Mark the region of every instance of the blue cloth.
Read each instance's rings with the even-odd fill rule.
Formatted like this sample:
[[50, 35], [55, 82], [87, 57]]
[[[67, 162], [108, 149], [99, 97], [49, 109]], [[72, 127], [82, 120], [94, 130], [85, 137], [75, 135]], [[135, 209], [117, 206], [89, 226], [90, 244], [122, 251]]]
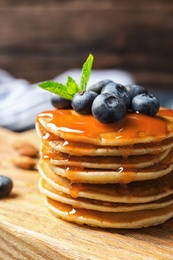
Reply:
[[0, 70], [0, 126], [15, 131], [22, 131], [34, 128], [36, 115], [40, 112], [47, 109], [51, 109], [52, 107], [50, 103], [50, 93], [41, 89], [37, 85], [32, 85], [27, 81], [23, 79], [16, 79], [11, 76], [7, 72]]

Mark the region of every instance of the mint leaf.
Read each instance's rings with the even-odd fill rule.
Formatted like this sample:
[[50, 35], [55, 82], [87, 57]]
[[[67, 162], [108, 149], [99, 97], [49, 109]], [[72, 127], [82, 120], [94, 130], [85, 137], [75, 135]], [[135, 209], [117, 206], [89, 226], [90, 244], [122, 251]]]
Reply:
[[92, 54], [90, 54], [87, 59], [85, 63], [84, 62], [81, 74], [80, 79], [79, 91], [85, 91], [86, 89], [87, 84], [90, 76], [91, 71], [94, 58]]
[[49, 81], [45, 81], [38, 84], [38, 86], [45, 90], [47, 90], [60, 96], [65, 99], [72, 100], [73, 96], [78, 92], [87, 90], [86, 89], [86, 88], [90, 75], [94, 58], [92, 54], [90, 54], [87, 59], [83, 66], [80, 77], [80, 85], [77, 84], [75, 80], [71, 77], [69, 75], [65, 86], [63, 83], [61, 83], [55, 82], [51, 80]]
[[66, 99], [71, 100], [72, 100], [73, 95], [72, 95], [67, 91], [67, 87], [64, 85], [60, 83], [52, 81], [45, 81], [43, 82], [42, 82], [38, 84], [42, 89], [47, 90], [53, 93], [57, 94]]
[[68, 79], [66, 83], [67, 93], [68, 91], [69, 95], [73, 95], [72, 96], [78, 92], [78, 86], [76, 82], [72, 77], [68, 76]]

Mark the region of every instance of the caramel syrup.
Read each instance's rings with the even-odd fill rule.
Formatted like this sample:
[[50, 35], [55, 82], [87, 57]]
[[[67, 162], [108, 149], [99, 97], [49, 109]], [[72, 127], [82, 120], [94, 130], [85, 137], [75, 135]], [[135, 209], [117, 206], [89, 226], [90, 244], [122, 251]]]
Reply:
[[[56, 132], [63, 133], [64, 139], [67, 139], [79, 141], [88, 140], [89, 144], [91, 139], [99, 140], [104, 145], [109, 144], [113, 145], [118, 143], [121, 139], [122, 143], [133, 144], [136, 139], [146, 140], [146, 138], [157, 140], [162, 140], [167, 137], [168, 132], [167, 128], [167, 124], [162, 115], [165, 117], [166, 115], [173, 116], [173, 112], [169, 110], [161, 110], [157, 116], [153, 117], [145, 115], [141, 113], [128, 113], [125, 118], [115, 123], [107, 124], [103, 124], [98, 121], [91, 115], [81, 115], [72, 110], [63, 110], [57, 109], [43, 112], [38, 115], [37, 120], [40, 121], [43, 119], [46, 121], [46, 126], [50, 131], [56, 135]], [[53, 139], [53, 137], [45, 134], [43, 139]]]
[[[57, 140], [56, 133], [59, 132], [61, 138], [61, 133], [65, 134], [64, 135], [64, 142], [68, 142], [68, 137], [73, 141], [80, 141], [80, 145], [83, 140], [86, 140], [86, 145], [91, 142], [87, 140], [96, 139], [102, 142], [100, 144], [106, 145], [110, 143], [115, 146], [121, 139], [123, 144], [125, 143], [132, 147], [131, 148], [133, 151], [133, 145], [136, 139], [147, 140], [150, 145], [150, 139], [151, 139], [157, 142], [165, 139], [168, 135], [167, 123], [165, 117], [173, 117], [173, 111], [166, 109], [161, 109], [156, 117], [152, 117], [139, 113], [129, 113], [120, 121], [116, 123], [110, 124], [103, 124], [98, 121], [91, 115], [81, 115], [72, 110], [62, 110], [58, 109], [43, 112], [39, 114], [37, 118], [37, 122], [41, 122], [42, 119], [45, 122], [46, 126], [50, 131], [50, 134], [43, 126], [42, 133], [42, 137], [43, 141]], [[127, 173], [122, 165], [120, 171], [122, 178], [121, 183], [125, 184], [133, 181], [135, 177], [136, 173], [133, 168]], [[81, 187], [79, 183], [71, 185], [70, 192], [73, 197], [77, 197]], [[66, 177], [73, 181], [78, 182], [75, 178], [75, 171], [72, 166], [71, 168], [66, 169]], [[52, 150], [48, 150], [46, 155], [43, 150], [43, 159], [48, 160], [48, 162], [50, 158], [54, 158], [55, 154], [52, 154]], [[127, 150], [120, 145], [123, 157], [128, 157], [130, 154], [125, 151]]]

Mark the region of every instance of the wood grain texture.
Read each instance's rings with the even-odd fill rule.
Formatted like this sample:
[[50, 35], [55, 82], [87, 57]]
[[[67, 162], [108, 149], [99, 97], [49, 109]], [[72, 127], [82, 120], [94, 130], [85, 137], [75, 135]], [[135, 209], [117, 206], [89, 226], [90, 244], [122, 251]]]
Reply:
[[159, 226], [134, 230], [116, 230], [112, 229], [108, 230], [92, 228], [85, 226], [80, 226], [63, 221], [51, 215], [43, 203], [43, 196], [39, 193], [37, 184], [39, 177], [38, 171], [28, 171], [15, 168], [10, 162], [14, 151], [10, 144], [14, 141], [22, 138], [38, 145], [39, 141], [35, 132], [33, 131], [17, 134], [0, 128], [0, 140], [1, 146], [0, 154], [4, 158], [0, 165], [0, 173], [12, 178], [14, 185], [12, 192], [8, 198], [2, 199], [0, 201], [0, 258], [4, 260], [14, 259], [29, 259], [33, 260], [38, 259], [56, 259], [60, 260], [69, 259], [107, 260], [118, 259], [173, 259], [173, 219]]
[[133, 73], [138, 83], [148, 87], [172, 89], [173, 77], [173, 52], [172, 48], [173, 44], [173, 3], [169, 0], [164, 1], [158, 0], [144, 1], [130, 0], [132, 1], [109, 0], [84, 1], [74, 0], [56, 1], [52, 0], [48, 1], [8, 1], [2, 0], [0, 4], [0, 21], [1, 27], [0, 56], [0, 67], [10, 72], [16, 77], [22, 77], [34, 83], [43, 80], [49, 79], [69, 69], [81, 67], [89, 53], [93, 53], [95, 57], [94, 68], [98, 69], [113, 68], [123, 69]]

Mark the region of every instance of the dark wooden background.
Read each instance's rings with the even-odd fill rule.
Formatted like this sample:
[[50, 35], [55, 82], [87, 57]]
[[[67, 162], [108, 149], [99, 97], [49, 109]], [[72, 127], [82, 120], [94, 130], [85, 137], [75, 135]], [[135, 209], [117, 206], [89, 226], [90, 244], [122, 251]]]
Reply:
[[173, 80], [173, 0], [147, 0], [143, 1], [133, 0], [66, 0], [56, 1], [51, 0], [47, 1], [5, 0], [0, 0], [0, 68], [7, 70], [15, 77], [21, 77], [26, 79], [33, 83], [51, 78], [69, 69], [73, 68], [80, 67], [90, 52], [95, 56], [94, 67], [96, 69], [115, 68], [127, 70], [135, 76], [137, 83], [148, 87], [172, 90]]

